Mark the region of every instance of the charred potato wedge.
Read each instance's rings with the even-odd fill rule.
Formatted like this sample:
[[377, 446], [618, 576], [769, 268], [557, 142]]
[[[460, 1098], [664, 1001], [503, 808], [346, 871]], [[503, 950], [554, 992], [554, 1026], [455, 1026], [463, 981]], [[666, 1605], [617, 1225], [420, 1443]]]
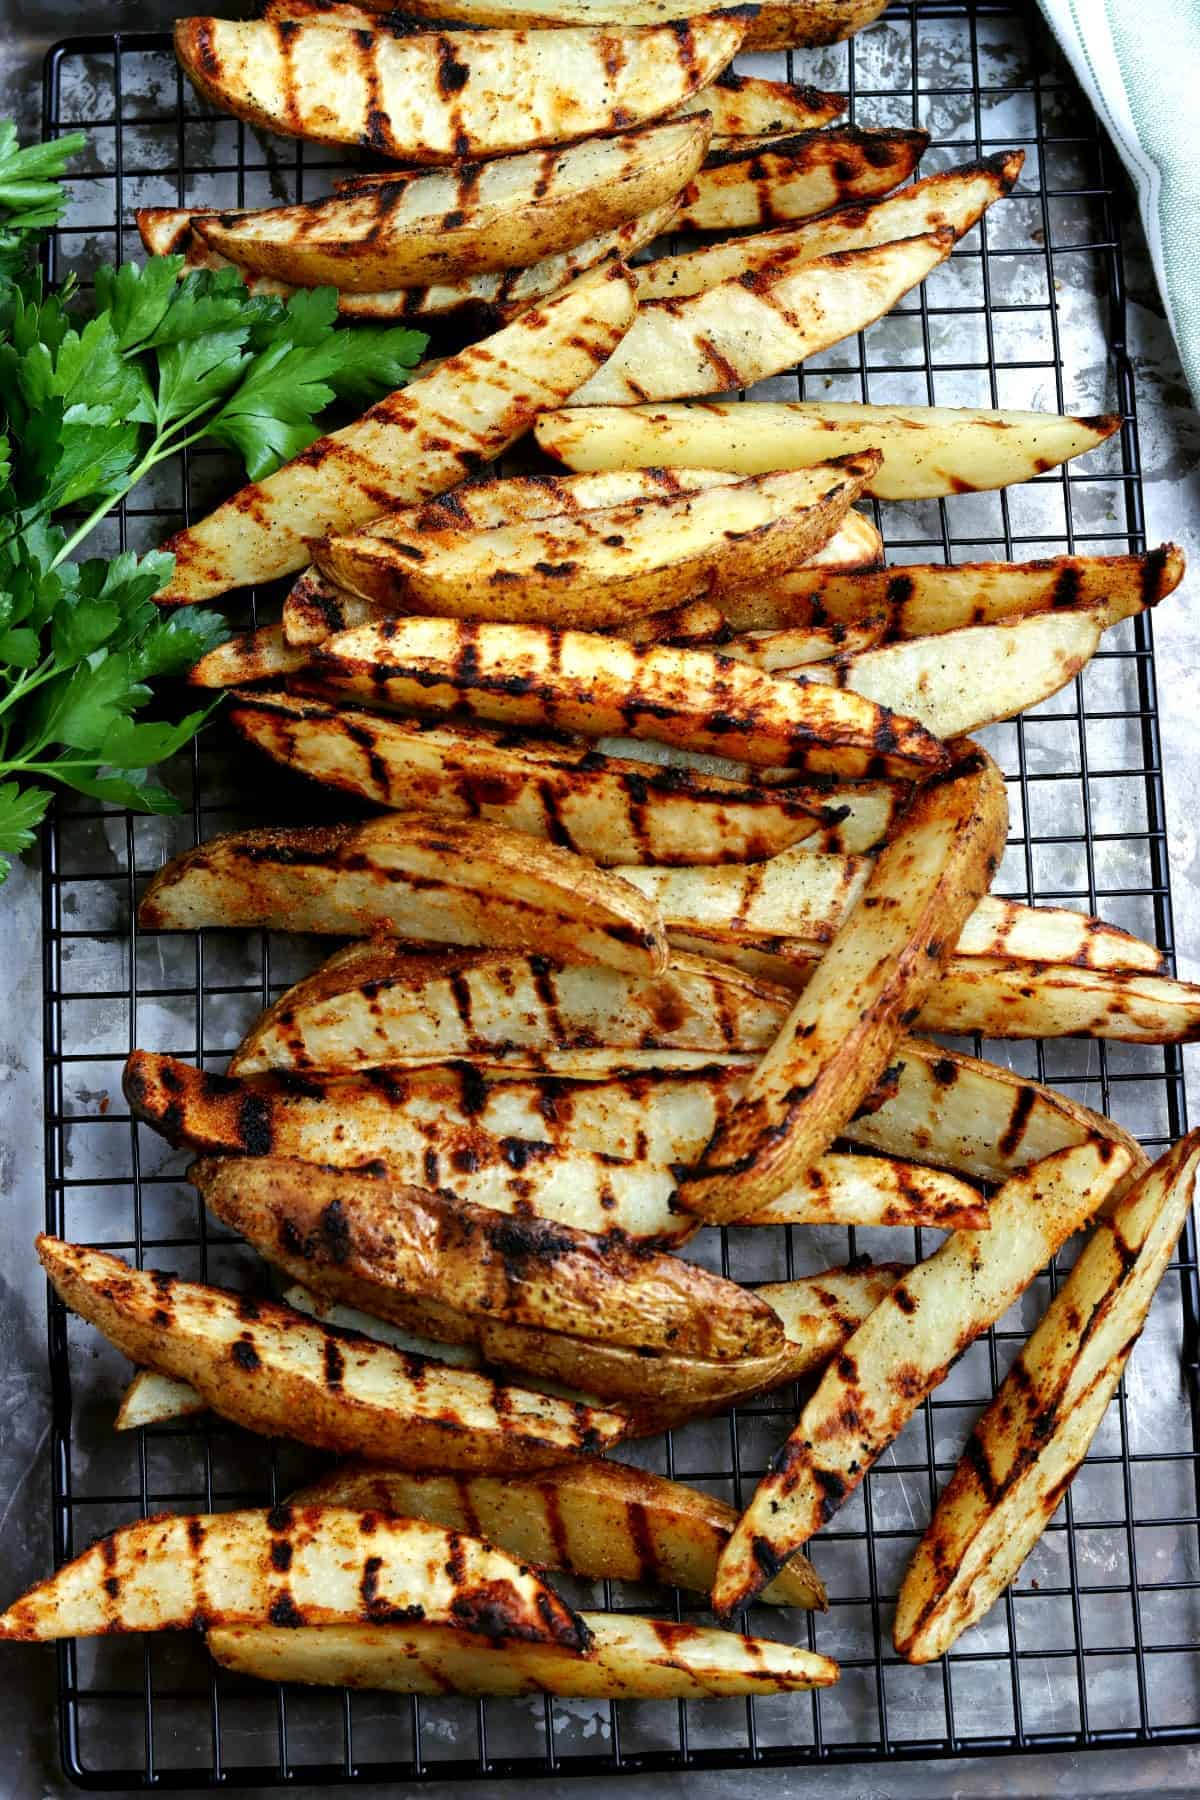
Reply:
[[509, 1469], [552, 1465], [573, 1454], [611, 1447], [626, 1434], [626, 1421], [614, 1412], [571, 1404], [517, 1388], [504, 1388], [472, 1370], [435, 1363], [312, 1321], [286, 1306], [131, 1268], [117, 1258], [42, 1235], [36, 1244], [44, 1267], [61, 1298], [133, 1361], [185, 1382], [219, 1415], [267, 1436], [286, 1436], [322, 1448], [370, 1455], [411, 1468]]
[[797, 262], [880, 245], [950, 227], [958, 240], [977, 223], [986, 209], [1012, 191], [1024, 161], [1024, 152], [1010, 151], [914, 182], [888, 198], [840, 207], [812, 222], [733, 239], [640, 265], [636, 272], [640, 305], [655, 299], [682, 299], [732, 279], [748, 280], [786, 254]]
[[237, 732], [276, 762], [347, 793], [399, 811], [417, 809], [453, 820], [478, 818], [592, 858], [599, 865], [689, 865], [760, 860], [810, 836], [823, 823], [820, 797], [798, 798], [789, 790], [760, 788], [609, 757], [583, 743], [490, 731], [482, 727], [387, 717], [273, 692], [232, 697], [227, 714]]
[[699, 167], [710, 137], [710, 116], [702, 114], [609, 138], [593, 138], [568, 148], [536, 151], [407, 176], [327, 198], [258, 211], [198, 216], [194, 228], [209, 246], [250, 273], [305, 287], [330, 285], [344, 291], [366, 293], [438, 283], [538, 263], [669, 203]]
[[871, 471], [867, 458], [660, 498], [641, 499], [573, 516], [565, 514], [484, 529], [465, 525], [420, 533], [333, 537], [315, 551], [316, 564], [331, 581], [389, 609], [482, 620], [543, 623], [560, 629], [616, 627], [698, 597], [770, 580], [817, 549], [836, 529]]
[[520, 833], [489, 823], [435, 821], [418, 813], [390, 815], [359, 825], [228, 832], [173, 859], [154, 876], [138, 907], [142, 929], [173, 930], [248, 926], [349, 936], [387, 933], [435, 942], [538, 948], [545, 954], [649, 973], [665, 970], [668, 958], [662, 926], [654, 907], [625, 883], [559, 846], [533, 843]]
[[317, 440], [298, 457], [261, 482], [250, 483], [201, 522], [176, 533], [164, 545], [176, 558], [174, 575], [158, 597], [161, 604], [191, 603], [298, 570], [308, 563], [311, 538], [361, 525], [393, 504], [405, 504], [447, 489], [500, 453], [526, 431], [539, 411], [561, 403], [611, 352], [633, 318], [635, 302], [631, 279], [621, 264], [585, 276], [545, 305], [532, 308], [495, 335], [446, 359], [434, 371], [387, 397], [353, 424]]
[[236, 687], [267, 680], [281, 680], [306, 667], [310, 659], [307, 651], [288, 645], [281, 624], [274, 624], [235, 634], [202, 656], [189, 672], [188, 679], [191, 685], [212, 688]]
[[751, 137], [748, 142], [715, 147], [683, 195], [678, 220], [679, 230], [726, 230], [773, 225], [814, 216], [850, 200], [861, 200], [886, 193], [910, 177], [928, 144], [928, 133], [921, 130], [864, 130], [851, 126], [833, 126], [775, 138]]
[[1094, 1143], [1057, 1153], [1010, 1180], [992, 1199], [987, 1232], [952, 1234], [931, 1257], [906, 1274], [845, 1344], [804, 1409], [796, 1429], [762, 1481], [721, 1557], [713, 1592], [713, 1608], [723, 1617], [750, 1603], [788, 1558], [831, 1518], [929, 1392], [941, 1382], [954, 1358], [1008, 1309], [1061, 1246], [1095, 1211], [1131, 1170], [1130, 1156], [1111, 1145]]
[[537, 1693], [594, 1698], [679, 1700], [806, 1691], [835, 1683], [839, 1672], [836, 1662], [807, 1650], [686, 1623], [584, 1612], [578, 1616], [589, 1645], [586, 1655], [520, 1642], [497, 1647], [490, 1639], [460, 1629], [421, 1625], [285, 1630], [270, 1626], [217, 1628], [207, 1635], [207, 1646], [220, 1666], [272, 1681], [414, 1693], [517, 1696]]
[[392, 1294], [434, 1300], [470, 1317], [520, 1324], [639, 1349], [721, 1361], [769, 1354], [782, 1346], [783, 1333], [775, 1312], [736, 1284], [658, 1251], [526, 1216], [512, 1216], [357, 1169], [324, 1168], [284, 1157], [220, 1157], [201, 1160], [188, 1173], [212, 1213], [267, 1258], [318, 1292], [386, 1319]]
[[362, 146], [406, 164], [446, 164], [558, 144], [659, 119], [714, 79], [739, 50], [746, 20], [736, 9], [694, 19], [682, 33], [667, 24], [614, 32], [584, 27], [549, 33], [520, 30], [364, 34], [315, 23], [235, 22], [206, 17], [182, 18], [175, 26], [176, 58], [199, 92], [217, 107], [267, 131], [326, 144]]
[[534, 625], [406, 617], [340, 634], [317, 649], [322, 683], [340, 693], [388, 708], [473, 716], [491, 723], [558, 727], [594, 738], [616, 733], [744, 759], [751, 763], [851, 776], [879, 773], [904, 778], [928, 776], [947, 765], [948, 751], [929, 733], [845, 690], [776, 678], [704, 649], [633, 645], [617, 638]]
[[927, 499], [968, 490], [989, 490], [1023, 482], [1096, 447], [1120, 429], [1119, 415], [1080, 417], [1045, 413], [918, 407], [887, 407], [825, 402], [711, 402], [701, 405], [569, 409], [544, 415], [535, 428], [541, 448], [576, 470], [663, 464], [727, 469], [744, 474], [799, 466], [872, 445], [882, 452], [882, 463], [865, 490], [880, 499]]
[[[610, 230], [587, 237], [569, 249], [525, 266], [437, 281], [429, 285], [360, 293], [339, 287], [338, 312], [345, 318], [387, 322], [469, 313], [498, 323], [511, 319], [530, 306], [559, 292], [577, 276], [604, 262], [626, 258], [668, 229], [678, 207], [675, 198]], [[207, 243], [197, 227], [204, 220], [218, 217], [205, 209], [142, 208], [135, 215], [143, 243], [151, 255], [182, 254], [186, 271], [237, 266]], [[248, 291], [286, 297], [296, 290], [291, 283], [249, 273], [242, 265]]]
[[588, 1635], [580, 1620], [540, 1578], [505, 1552], [464, 1533], [419, 1519], [321, 1503], [282, 1505], [266, 1511], [152, 1517], [135, 1521], [95, 1544], [0, 1614], [0, 1639], [34, 1641], [115, 1633], [245, 1625], [334, 1626], [418, 1618], [481, 1632], [484, 1636], [554, 1643], [575, 1651], [587, 1648]]
[[971, 747], [946, 776], [921, 789], [872, 870], [862, 894], [737, 1104], [681, 1185], [682, 1203], [712, 1222], [746, 1217], [802, 1178], [856, 1112], [884, 1073], [902, 1029], [917, 1016], [959, 931], [998, 868], [1006, 841], [1008, 812], [1004, 778], [989, 757]]
[[747, 278], [733, 278], [681, 300], [651, 300], [639, 307], [632, 327], [607, 363], [572, 395], [571, 408], [631, 404], [723, 392], [779, 374], [858, 331], [886, 313], [951, 253], [954, 232], [942, 229], [924, 235], [816, 259], [795, 261], [786, 251]]
[[897, 1600], [895, 1646], [910, 1662], [924, 1663], [946, 1653], [961, 1633], [980, 1619], [1008, 1586], [1061, 1503], [1112, 1398], [1191, 1207], [1200, 1159], [1200, 1135], [1194, 1132], [1175, 1145], [1100, 1222], [990, 1405], [982, 1414], [907, 1571]]
[[[293, 1499], [293, 1504], [371, 1511], [428, 1521], [447, 1530], [476, 1534], [540, 1569], [561, 1569], [580, 1577], [666, 1585], [708, 1593], [720, 1550], [736, 1523], [737, 1513], [725, 1502], [684, 1484], [612, 1461], [584, 1461], [524, 1477], [411, 1475], [375, 1464], [341, 1464]], [[765, 1603], [826, 1610], [825, 1588], [810, 1563], [802, 1557], [794, 1559], [762, 1596]]]

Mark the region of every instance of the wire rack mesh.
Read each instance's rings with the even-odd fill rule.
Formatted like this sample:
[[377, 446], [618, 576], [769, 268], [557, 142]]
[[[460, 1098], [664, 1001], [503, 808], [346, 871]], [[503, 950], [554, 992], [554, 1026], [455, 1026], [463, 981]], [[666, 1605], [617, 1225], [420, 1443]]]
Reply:
[[[1134, 1360], [1068, 1500], [1010, 1592], [940, 1665], [909, 1668], [890, 1649], [891, 1610], [906, 1561], [969, 1429], [1060, 1276], [1055, 1268], [961, 1361], [811, 1550], [831, 1596], [826, 1615], [754, 1611], [749, 1627], [838, 1657], [842, 1680], [823, 1694], [701, 1704], [433, 1699], [274, 1690], [215, 1672], [196, 1640], [167, 1637], [70, 1643], [60, 1650], [62, 1755], [69, 1776], [99, 1789], [607, 1773], [863, 1761], [1200, 1739], [1200, 1522], [1196, 1426], [1196, 1246], [1190, 1226]], [[1084, 461], [1013, 491], [886, 507], [879, 516], [892, 562], [1141, 549], [1143, 517], [1112, 156], [1029, 6], [935, 0], [894, 7], [850, 46], [740, 61], [741, 68], [847, 90], [858, 124], [925, 124], [933, 134], [924, 172], [1015, 145], [1027, 152], [1020, 187], [895, 314], [754, 395], [1121, 412], [1121, 433]], [[313, 817], [325, 803], [310, 789], [255, 766], [218, 725], [167, 773], [185, 805], [178, 819], [143, 819], [92, 806], [60, 807], [45, 837], [47, 1226], [153, 1265], [233, 1285], [261, 1285], [264, 1268], [208, 1224], [174, 1154], [130, 1120], [120, 1099], [120, 1063], [135, 1044], [219, 1068], [256, 1011], [319, 958], [314, 943], [262, 934], [138, 935], [133, 913], [141, 886], [166, 856], [239, 820]], [[1127, 620], [1075, 686], [986, 737], [1009, 777], [1013, 832], [998, 891], [1090, 909], [1172, 950], [1151, 626]], [[253, 205], [324, 193], [337, 166], [331, 152], [264, 137], [209, 110], [180, 80], [166, 36], [100, 34], [61, 43], [47, 59], [46, 134], [84, 127], [89, 143], [51, 252], [54, 277], [138, 252], [132, 211], [142, 204]], [[303, 1453], [201, 1419], [121, 1437], [110, 1426], [126, 1365], [55, 1303], [51, 1312], [55, 1553], [60, 1560], [137, 1513], [261, 1503], [282, 1496], [309, 1465]], [[1183, 1070], [1176, 1050], [1076, 1042], [982, 1045], [966, 1044], [1112, 1114], [1155, 1152], [1183, 1130]], [[741, 1503], [794, 1420], [798, 1395], [787, 1391], [630, 1451], [630, 1458]], [[931, 1233], [798, 1230], [707, 1234], [689, 1252], [743, 1281], [789, 1278], [867, 1250], [880, 1258], [928, 1253]], [[109, 525], [104, 549], [148, 546], [235, 485], [225, 458], [196, 453], [158, 471]], [[577, 1601], [693, 1616], [700, 1597], [567, 1584]]]

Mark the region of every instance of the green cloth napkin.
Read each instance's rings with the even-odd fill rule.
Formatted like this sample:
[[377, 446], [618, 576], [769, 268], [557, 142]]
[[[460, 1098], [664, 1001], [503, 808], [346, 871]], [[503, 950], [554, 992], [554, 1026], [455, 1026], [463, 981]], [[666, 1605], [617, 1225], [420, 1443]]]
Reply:
[[1132, 177], [1160, 291], [1194, 400], [1200, 405], [1200, 133], [1197, 129], [1197, 110], [1200, 106], [1200, 0], [1039, 0], [1039, 5]]

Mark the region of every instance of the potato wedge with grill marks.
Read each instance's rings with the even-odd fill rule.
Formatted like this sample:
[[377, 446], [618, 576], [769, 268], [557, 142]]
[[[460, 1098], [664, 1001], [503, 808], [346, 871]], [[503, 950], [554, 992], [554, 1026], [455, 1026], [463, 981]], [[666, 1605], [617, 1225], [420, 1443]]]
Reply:
[[612, 1411], [570, 1404], [518, 1388], [506, 1388], [469, 1369], [442, 1365], [319, 1323], [283, 1305], [179, 1280], [166, 1273], [134, 1270], [113, 1256], [42, 1235], [37, 1241], [39, 1257], [61, 1298], [133, 1361], [190, 1384], [213, 1411], [251, 1430], [342, 1452], [364, 1453], [405, 1467], [503, 1469], [553, 1465], [576, 1453], [610, 1448], [627, 1433], [624, 1419]]
[[538, 445], [576, 470], [653, 465], [693, 465], [750, 473], [794, 467], [872, 445], [884, 458], [867, 491], [880, 499], [925, 499], [968, 490], [988, 490], [1020, 483], [1093, 449], [1120, 429], [1120, 417], [1114, 414], [1083, 417], [1047, 413], [922, 407], [890, 407], [828, 402], [710, 402], [700, 405], [568, 409], [543, 415], [535, 427]]
[[314, 549], [316, 566], [336, 584], [391, 609], [497, 622], [510, 620], [584, 629], [615, 627], [694, 599], [769, 580], [816, 550], [837, 527], [875, 465], [865, 457], [661, 498], [640, 499], [572, 516], [566, 513], [481, 530], [469, 525], [381, 537], [368, 533], [333, 537]]
[[681, 31], [668, 24], [614, 32], [581, 28], [545, 33], [516, 30], [363, 34], [314, 23], [233, 22], [207, 17], [182, 18], [175, 26], [176, 58], [199, 92], [222, 110], [275, 133], [323, 143], [365, 146], [403, 163], [444, 164], [549, 146], [658, 119], [705, 86], [731, 61], [746, 31], [746, 18], [735, 9], [694, 19]]
[[736, 277], [681, 300], [651, 300], [639, 306], [633, 325], [611, 357], [571, 397], [571, 408], [636, 403], [718, 393], [752, 384], [790, 369], [862, 329], [886, 313], [950, 254], [955, 239], [950, 229], [797, 263], [787, 252], [755, 272], [750, 282]]
[[[359, 1076], [219, 1077], [171, 1058], [135, 1051], [125, 1067], [124, 1088], [134, 1114], [176, 1144], [235, 1155], [237, 1166], [214, 1165], [206, 1180], [256, 1181], [240, 1164], [243, 1157], [289, 1158], [320, 1167], [311, 1177], [320, 1186], [334, 1169], [374, 1174], [455, 1196], [461, 1211], [468, 1203], [500, 1214], [533, 1215], [607, 1238], [678, 1241], [694, 1226], [675, 1206], [672, 1165], [695, 1158], [743, 1091], [745, 1075], [739, 1070], [715, 1070], [672, 1079], [641, 1077], [571, 1084], [559, 1078], [486, 1080], [470, 1067], [376, 1070]], [[755, 1224], [806, 1223], [869, 1225], [981, 1226], [987, 1209], [978, 1192], [950, 1176], [906, 1162], [830, 1153], [820, 1157], [807, 1177], [746, 1222]], [[387, 1317], [386, 1304], [363, 1300], [368, 1309]], [[411, 1284], [405, 1295], [405, 1318], [411, 1317]], [[480, 1250], [489, 1234], [480, 1223]]]
[[1061, 690], [1081, 672], [1098, 648], [1106, 622], [1103, 613], [1079, 610], [1035, 615], [992, 625], [962, 628], [927, 638], [909, 639], [839, 656], [832, 662], [806, 665], [796, 673], [806, 681], [843, 685], [922, 722], [930, 731], [947, 738], [959, 737], [1018, 714]]
[[[738, 1517], [728, 1503], [681, 1483], [610, 1460], [581, 1462], [526, 1477], [412, 1475], [376, 1464], [342, 1464], [291, 1498], [293, 1505], [345, 1507], [427, 1520], [446, 1529], [481, 1537], [540, 1569], [560, 1569], [585, 1578], [663, 1584], [708, 1593], [719, 1553]], [[762, 1596], [766, 1603], [826, 1610], [824, 1585], [807, 1559], [796, 1558]]]
[[516, 1643], [501, 1646], [459, 1629], [427, 1625], [281, 1630], [270, 1626], [215, 1628], [205, 1639], [220, 1666], [271, 1681], [416, 1693], [517, 1696], [538, 1693], [591, 1698], [679, 1700], [795, 1692], [834, 1684], [839, 1665], [822, 1655], [781, 1643], [690, 1624], [600, 1613], [578, 1615], [590, 1643], [586, 1654], [574, 1654], [557, 1647]]
[[707, 650], [658, 645], [634, 646], [621, 639], [537, 625], [407, 617], [342, 633], [317, 648], [317, 666], [324, 687], [390, 709], [474, 716], [491, 723], [559, 727], [595, 738], [618, 733], [744, 759], [750, 763], [850, 776], [879, 773], [905, 779], [925, 777], [946, 766], [949, 752], [928, 732], [854, 694], [836, 688], [775, 678]]
[[[926, 564], [871, 570], [836, 570], [812, 588], [808, 616], [795, 619], [798, 625], [826, 622], [848, 624], [883, 612], [890, 636], [913, 639], [974, 626], [996, 625], [1033, 615], [1081, 610], [1097, 614], [1107, 627], [1156, 605], [1179, 586], [1186, 568], [1183, 552], [1171, 543], [1142, 554], [1098, 557], [1070, 556], [1022, 563]], [[740, 629], [764, 624], [770, 629], [788, 621], [765, 616], [765, 607], [752, 619], [735, 621]]]
[[726, 230], [778, 224], [817, 215], [846, 201], [884, 194], [909, 178], [929, 143], [928, 133], [922, 130], [865, 130], [852, 126], [832, 126], [769, 139], [754, 135], [746, 142], [714, 147], [684, 193], [678, 218], [679, 230]]
[[749, 278], [785, 252], [799, 261], [895, 241], [949, 226], [959, 238], [972, 228], [988, 207], [1012, 191], [1025, 158], [1022, 151], [1008, 151], [917, 181], [884, 199], [841, 207], [809, 223], [735, 239], [642, 264], [636, 271], [639, 305], [655, 299], [681, 299], [728, 280]]
[[[621, 874], [657, 908], [669, 929], [709, 932], [714, 938], [801, 941], [816, 955], [842, 929], [865, 890], [874, 863], [867, 856], [837, 856], [799, 846], [750, 866], [656, 868], [631, 866]], [[1071, 965], [1077, 972], [1120, 971], [1165, 976], [1168, 962], [1159, 948], [1094, 916], [1065, 907], [1033, 906], [985, 893], [970, 912], [955, 941], [955, 959], [992, 967], [1003, 962]]]
[[714, 1609], [723, 1617], [750, 1603], [791, 1554], [828, 1522], [929, 1392], [943, 1380], [952, 1361], [1013, 1303], [1071, 1234], [1081, 1227], [1131, 1172], [1131, 1157], [1115, 1145], [1090, 1143], [1045, 1159], [1011, 1180], [992, 1198], [987, 1231], [953, 1233], [931, 1257], [906, 1274], [844, 1345], [802, 1413], [798, 1425], [764, 1477], [720, 1559], [713, 1595]]
[[601, 865], [720, 863], [768, 857], [815, 832], [823, 824], [821, 798], [797, 799], [787, 789], [757, 788], [606, 756], [584, 743], [491, 731], [477, 726], [394, 718], [274, 692], [233, 697], [227, 710], [235, 730], [277, 762], [337, 789], [397, 810], [419, 810], [450, 819], [481, 819], [588, 856]]
[[[614, 27], [667, 23], [678, 17], [678, 0], [412, 0], [400, 6], [395, 0], [365, 0], [365, 10], [383, 17], [421, 18], [441, 23], [447, 19], [477, 27], [546, 29], [571, 26]], [[767, 0], [747, 22], [743, 49], [830, 44], [849, 37], [869, 23], [883, 10], [883, 0]], [[280, 19], [291, 15], [279, 10], [269, 15]]]
[[287, 1504], [269, 1510], [153, 1517], [134, 1521], [103, 1539], [23, 1596], [0, 1617], [0, 1639], [32, 1641], [105, 1634], [230, 1625], [324, 1626], [420, 1618], [479, 1631], [487, 1637], [550, 1642], [581, 1651], [588, 1646], [587, 1630], [544, 1581], [501, 1549], [422, 1519], [402, 1519], [362, 1507]]
[[735, 1108], [680, 1186], [682, 1203], [713, 1222], [746, 1217], [801, 1179], [874, 1089], [905, 1026], [915, 1019], [970, 912], [989, 885], [1005, 848], [1008, 814], [1004, 777], [986, 754], [969, 745], [946, 777], [921, 789], [874, 867], [860, 896]]
[[474, 1319], [500, 1320], [630, 1347], [723, 1361], [769, 1354], [783, 1345], [777, 1314], [741, 1287], [690, 1263], [624, 1241], [621, 1233], [602, 1235], [524, 1215], [510, 1215], [361, 1169], [325, 1168], [285, 1157], [211, 1157], [194, 1164], [188, 1174], [211, 1212], [273, 1262], [308, 1286], [386, 1320], [392, 1294], [432, 1299]]
[[[669, 229], [677, 206], [674, 199], [612, 229], [588, 237], [569, 249], [529, 265], [441, 281], [428, 285], [359, 293], [339, 288], [337, 309], [342, 317], [362, 320], [393, 321], [468, 313], [499, 322], [509, 320], [526, 308], [557, 293], [579, 275], [604, 262], [625, 258]], [[217, 216], [205, 208], [141, 208], [135, 216], [143, 243], [151, 255], [182, 254], [185, 271], [236, 266], [209, 245], [196, 229], [200, 221]], [[286, 297], [296, 290], [290, 283], [244, 272], [248, 292]]]
[[876, 646], [885, 638], [888, 622], [886, 614], [880, 612], [847, 624], [813, 625], [731, 637], [721, 644], [722, 653], [771, 673], [802, 674], [809, 664], [834, 662]]
[[648, 973], [664, 971], [668, 959], [662, 925], [653, 905], [622, 881], [557, 845], [539, 844], [503, 826], [396, 813], [357, 825], [233, 831], [180, 854], [154, 876], [138, 907], [141, 928], [170, 930], [249, 926], [350, 936], [390, 933], [426, 941], [537, 948], [545, 954]]
[[328, 197], [277, 208], [197, 216], [194, 228], [208, 245], [249, 272], [305, 287], [332, 285], [343, 291], [374, 293], [532, 265], [670, 203], [700, 166], [712, 131], [709, 114], [655, 124], [614, 137], [592, 138], [564, 149], [544, 150], [414, 174]]
[[898, 1597], [894, 1633], [897, 1650], [911, 1662], [923, 1663], [945, 1654], [963, 1631], [978, 1621], [1010, 1584], [1063, 1499], [1112, 1398], [1194, 1200], [1200, 1160], [1200, 1134], [1193, 1132], [1168, 1151], [1096, 1228], [992, 1402], [981, 1415], [908, 1568]]
[[250, 483], [198, 524], [175, 533], [164, 546], [177, 558], [174, 574], [157, 598], [163, 604], [191, 603], [304, 568], [311, 537], [359, 526], [394, 505], [410, 503], [450, 487], [500, 453], [525, 432], [540, 411], [560, 403], [612, 352], [636, 310], [632, 282], [622, 264], [586, 275], [545, 304], [531, 308], [493, 336], [468, 347], [376, 405], [353, 424], [321, 438], [266, 480]]
[[1200, 1041], [1200, 985], [1133, 971], [1022, 963], [998, 958], [952, 959], [921, 1011], [923, 1030], [959, 1032], [970, 1019], [970, 1029], [997, 1039], [1084, 1037], [1130, 1043], [1176, 1044]]

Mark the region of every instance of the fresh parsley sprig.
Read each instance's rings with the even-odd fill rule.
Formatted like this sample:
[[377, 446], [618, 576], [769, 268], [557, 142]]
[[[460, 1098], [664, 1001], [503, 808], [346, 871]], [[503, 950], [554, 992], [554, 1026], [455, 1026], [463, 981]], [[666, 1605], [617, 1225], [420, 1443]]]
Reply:
[[162, 614], [152, 599], [170, 577], [174, 559], [161, 553], [76, 562], [73, 555], [107, 514], [158, 465], [204, 441], [237, 453], [252, 480], [264, 478], [320, 436], [319, 415], [338, 399], [367, 404], [404, 383], [425, 347], [426, 337], [403, 327], [336, 329], [337, 294], [331, 289], [298, 292], [289, 298], [250, 293], [235, 268], [184, 272], [183, 257], [162, 257], [97, 271], [92, 307], [85, 311], [71, 279], [49, 293], [30, 256], [41, 234], [59, 220], [67, 202], [57, 179], [84, 141], [81, 134], [21, 149], [11, 123], [0, 122], [0, 726], [0, 882], [10, 856], [28, 848], [58, 783], [98, 799], [146, 811], [175, 811], [174, 798], [151, 780], [149, 770], [189, 742], [208, 715], [198, 710], [175, 722], [134, 718], [149, 704], [154, 677], [179, 675], [228, 633], [221, 616], [188, 608]]

